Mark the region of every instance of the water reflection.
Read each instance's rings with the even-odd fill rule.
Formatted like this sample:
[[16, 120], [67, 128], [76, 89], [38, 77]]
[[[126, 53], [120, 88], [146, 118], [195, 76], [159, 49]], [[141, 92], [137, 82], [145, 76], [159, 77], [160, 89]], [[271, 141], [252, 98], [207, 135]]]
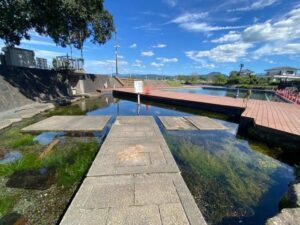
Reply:
[[[257, 225], [264, 224], [267, 218], [276, 214], [279, 200], [287, 188], [289, 182], [294, 179], [292, 168], [272, 158], [251, 149], [247, 140], [242, 140], [236, 137], [237, 123], [225, 121], [226, 116], [188, 108], [171, 106], [159, 103], [148, 102], [137, 107], [136, 101], [119, 100], [110, 95], [99, 98], [87, 99], [69, 106], [57, 108], [46, 116], [57, 115], [111, 115], [112, 118], [103, 132], [95, 132], [92, 137], [80, 133], [69, 136], [54, 132], [45, 132], [33, 139], [32, 135], [20, 133], [20, 130], [24, 125], [0, 135], [0, 148], [18, 150], [24, 155], [18, 163], [6, 168], [0, 166], [0, 172], [8, 178], [15, 170], [31, 171], [31, 169], [50, 168], [56, 168], [55, 188], [50, 188], [45, 192], [47, 196], [42, 202], [35, 192], [29, 191], [24, 195], [23, 191], [19, 190], [22, 194], [20, 199], [18, 192], [15, 198], [19, 201], [16, 207], [37, 224], [41, 216], [31, 211], [26, 204], [26, 199], [31, 199], [35, 206], [49, 212], [56, 210], [54, 215], [43, 213], [44, 217], [49, 217], [49, 221], [57, 221], [59, 214], [64, 208], [76, 188], [76, 182], [81, 179], [90, 164], [112, 123], [117, 115], [143, 115], [154, 116], [182, 172], [183, 176], [199, 207], [209, 222], [216, 225], [223, 224], [252, 224]], [[165, 130], [156, 116], [176, 116], [199, 115], [208, 116], [231, 129], [224, 131], [190, 131], [170, 132]], [[63, 140], [55, 148], [53, 152], [42, 161], [38, 160], [38, 155], [42, 152], [46, 145], [52, 142], [56, 137]], [[4, 199], [10, 192], [10, 188], [2, 188]], [[51, 201], [51, 205], [42, 205]], [[12, 205], [15, 199], [11, 199]]]

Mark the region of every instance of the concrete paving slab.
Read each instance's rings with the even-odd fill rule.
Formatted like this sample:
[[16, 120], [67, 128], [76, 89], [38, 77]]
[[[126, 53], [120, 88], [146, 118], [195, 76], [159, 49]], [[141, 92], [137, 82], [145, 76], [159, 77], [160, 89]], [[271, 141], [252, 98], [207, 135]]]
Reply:
[[159, 116], [159, 118], [162, 123], [167, 130], [196, 130], [196, 127], [193, 125], [183, 117], [165, 116]]
[[[66, 214], [60, 224], [64, 225], [69, 224], [72, 219], [76, 220], [75, 224], [89, 216], [85, 224], [87, 225], [94, 224], [95, 218], [99, 218], [99, 225], [106, 219], [106, 225], [199, 225], [206, 225], [201, 213], [198, 208], [191, 194], [185, 184], [174, 159], [153, 117], [117, 117], [116, 121], [113, 125], [107, 137], [93, 163], [85, 179], [68, 209]], [[148, 138], [147, 133], [151, 134]]]
[[34, 132], [55, 131], [78, 132], [85, 132], [102, 131], [109, 120], [111, 116], [53, 116], [51, 117], [46, 119], [22, 129], [23, 132]]
[[200, 130], [223, 130], [227, 129], [226, 127], [219, 123], [218, 123], [211, 119], [207, 117], [199, 116], [185, 116], [187, 117], [183, 117], [187, 120]]
[[164, 225], [189, 225], [189, 222], [187, 218], [184, 210], [181, 204], [177, 203], [173, 204], [163, 204], [159, 206], [160, 210], [161, 217], [163, 224]]
[[150, 206], [133, 206], [125, 208], [114, 208], [110, 209], [107, 225], [162, 225], [159, 211], [158, 206], [152, 205], [148, 205]]
[[172, 179], [168, 179], [167, 180], [165, 176], [161, 176], [154, 174], [144, 174], [140, 175], [135, 176], [135, 205], [139, 205], [154, 204], [158, 205], [162, 204], [171, 203], [175, 203], [180, 202], [178, 195], [174, 186], [173, 181]]
[[107, 225], [108, 209], [94, 209], [90, 210], [84, 209], [75, 209], [73, 210], [69, 210], [65, 215], [62, 221], [61, 220], [61, 224], [68, 225], [87, 225], [85, 224], [92, 225]]

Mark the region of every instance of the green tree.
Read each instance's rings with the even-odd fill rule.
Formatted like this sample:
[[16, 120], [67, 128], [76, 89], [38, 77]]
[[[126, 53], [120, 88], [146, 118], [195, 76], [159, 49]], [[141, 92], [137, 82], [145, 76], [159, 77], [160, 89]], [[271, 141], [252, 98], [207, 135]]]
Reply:
[[216, 74], [218, 75], [214, 75], [211, 79], [214, 84], [224, 84], [226, 83], [228, 79], [226, 75], [220, 74]]
[[89, 1], [83, 0], [0, 0], [0, 38], [4, 40], [5, 44], [9, 46], [19, 45], [22, 38], [30, 39], [30, 30], [35, 30], [38, 34], [51, 37], [55, 43], [63, 47], [69, 45], [73, 45], [75, 48], [82, 49], [85, 40], [89, 39], [94, 43], [103, 44], [110, 38], [114, 29], [113, 18], [111, 14], [104, 8], [103, 4], [104, 0], [91, 0]]

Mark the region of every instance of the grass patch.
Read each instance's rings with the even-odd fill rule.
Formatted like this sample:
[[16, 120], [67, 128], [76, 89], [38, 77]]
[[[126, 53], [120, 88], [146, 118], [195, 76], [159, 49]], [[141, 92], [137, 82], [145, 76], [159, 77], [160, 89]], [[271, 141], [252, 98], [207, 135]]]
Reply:
[[2, 145], [8, 148], [18, 148], [25, 145], [33, 145], [34, 143], [33, 138], [35, 137], [33, 136], [34, 135], [21, 133], [19, 128], [11, 128], [11, 129], [1, 135], [0, 138], [1, 145]]
[[18, 171], [32, 169], [36, 169], [40, 167], [41, 163], [41, 162], [39, 159], [37, 154], [35, 154], [29, 153], [31, 154], [26, 154], [20, 159], [13, 163], [5, 164], [0, 164], [0, 176], [9, 176], [15, 172]]
[[61, 186], [69, 186], [80, 180], [85, 174], [89, 168], [99, 148], [99, 144], [95, 141], [91, 142], [78, 142], [66, 143], [62, 146], [55, 147], [52, 153], [49, 154], [42, 163], [42, 166], [49, 167], [53, 167], [57, 169], [58, 175], [57, 180], [57, 184]]
[[182, 83], [180, 81], [172, 80], [168, 80], [167, 82], [169, 86], [174, 87], [178, 87], [182, 86]]
[[15, 196], [1, 196], [0, 199], [0, 215], [1, 217], [10, 212], [11, 211], [18, 200], [18, 195], [13, 195]]
[[49, 112], [48, 112], [47, 116], [52, 117], [50, 116], [61, 115], [85, 115], [85, 112], [82, 111], [78, 105], [68, 105], [70, 106], [58, 107], [56, 108]]
[[22, 158], [13, 163], [2, 165], [0, 165], [0, 176], [8, 176], [12, 175], [15, 171], [20, 171], [36, 169], [43, 167], [48, 167], [55, 168], [57, 172], [57, 181], [56, 181], [59, 186], [70, 186], [81, 179], [85, 174], [89, 168], [99, 148], [99, 144], [95, 141], [89, 142], [84, 142], [74, 141], [74, 138], [70, 138], [69, 140], [62, 144], [56, 146], [53, 150], [47, 157], [42, 160], [39, 159], [39, 155], [31, 153], [27, 154], [24, 154]]

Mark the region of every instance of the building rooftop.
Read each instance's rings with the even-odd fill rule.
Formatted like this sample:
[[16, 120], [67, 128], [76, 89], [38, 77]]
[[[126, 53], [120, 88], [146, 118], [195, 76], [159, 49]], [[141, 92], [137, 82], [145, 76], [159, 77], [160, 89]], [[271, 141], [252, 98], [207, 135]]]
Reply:
[[265, 70], [265, 71], [278, 70], [288, 69], [293, 70], [300, 70], [300, 69], [293, 67], [286, 66], [282, 67], [276, 67]]
[[21, 48], [13, 47], [8, 47], [6, 46], [2, 48], [3, 53], [4, 52], [8, 50], [8, 49], [12, 49], [25, 51], [34, 52], [33, 50]]

